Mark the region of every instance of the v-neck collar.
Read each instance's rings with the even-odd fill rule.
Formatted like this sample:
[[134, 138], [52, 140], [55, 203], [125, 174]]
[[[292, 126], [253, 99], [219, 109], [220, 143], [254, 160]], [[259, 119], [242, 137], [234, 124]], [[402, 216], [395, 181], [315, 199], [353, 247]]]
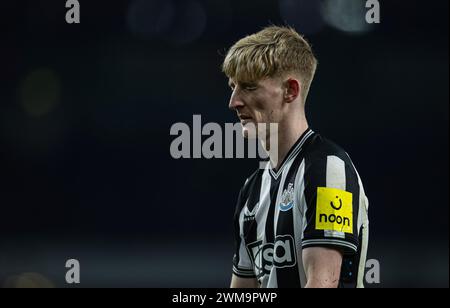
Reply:
[[270, 160], [267, 165], [269, 170], [270, 175], [276, 180], [278, 179], [278, 178], [282, 173], [286, 164], [296, 156], [302, 149], [302, 147], [306, 141], [314, 132], [309, 127], [299, 138], [294, 144], [288, 152], [280, 166], [276, 172], [273, 168], [271, 168]]

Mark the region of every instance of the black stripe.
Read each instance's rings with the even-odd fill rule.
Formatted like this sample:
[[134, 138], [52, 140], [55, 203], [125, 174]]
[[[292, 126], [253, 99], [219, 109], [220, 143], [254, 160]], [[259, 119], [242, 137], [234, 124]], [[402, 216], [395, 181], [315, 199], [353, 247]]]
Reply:
[[[256, 204], [260, 202], [259, 197], [260, 199], [261, 186], [263, 170], [259, 170], [258, 175], [253, 182], [249, 194], [247, 206], [250, 212], [253, 210]], [[253, 220], [248, 220], [243, 222], [243, 230], [246, 244], [256, 241], [257, 237], [257, 222], [255, 216]]]
[[347, 161], [345, 164], [346, 189], [347, 192], [352, 192], [352, 196], [353, 218], [353, 236], [346, 233], [346, 239], [353, 243], [358, 236], [358, 228], [357, 224], [358, 220], [359, 204], [360, 189], [356, 172], [352, 166], [351, 161]]
[[[295, 236], [293, 209], [286, 211], [279, 211], [276, 234], [281, 236], [284, 235], [291, 235], [294, 241], [291, 250], [292, 258], [295, 258], [296, 262], [293, 266], [280, 268], [276, 268], [277, 274], [277, 283], [279, 288], [284, 288], [301, 287], [301, 281], [299, 275], [298, 266], [303, 266], [302, 264], [298, 264], [296, 253]], [[294, 185], [296, 176], [302, 159], [301, 155], [297, 155], [288, 172], [283, 187], [283, 191], [287, 189], [290, 183]], [[294, 188], [294, 194], [296, 191], [295, 186]], [[274, 251], [274, 255], [278, 252]], [[279, 253], [282, 254], [281, 250]]]
[[[239, 218], [242, 211], [247, 201], [249, 206], [254, 206], [254, 201], [259, 202], [259, 194], [261, 187], [261, 170], [259, 170], [250, 176], [247, 182], [241, 190], [238, 199], [236, 209], [234, 215], [234, 224], [235, 246], [235, 252], [233, 260], [233, 264], [238, 267], [241, 256], [239, 254], [241, 242], [240, 231], [240, 222]], [[256, 240], [256, 220], [252, 220], [254, 221], [243, 222], [243, 230], [245, 238], [244, 241], [245, 241], [244, 246], [250, 240]]]
[[306, 211], [304, 214], [306, 217], [306, 227], [304, 237], [309, 238], [307, 237], [311, 236], [316, 233], [318, 236], [320, 233], [320, 238], [324, 238], [324, 231], [320, 230], [321, 231], [316, 230], [315, 221], [316, 213], [316, 209], [317, 187], [326, 187], [326, 159], [320, 160], [320, 165], [314, 161], [316, 158], [312, 156], [308, 155], [305, 158], [305, 165], [304, 184], [305, 190], [304, 192], [306, 205]]
[[276, 200], [278, 191], [278, 188], [280, 183], [280, 179], [276, 180], [272, 178], [270, 178], [270, 195], [271, 201], [270, 199], [270, 204], [266, 220], [265, 227], [266, 242], [269, 243], [273, 243], [274, 241], [274, 233], [275, 235], [274, 228], [274, 212], [276, 204]]
[[358, 227], [359, 201], [360, 189], [357, 175], [350, 160], [346, 158], [345, 165], [346, 191], [352, 192], [353, 222], [353, 235], [345, 233], [345, 240], [357, 246], [357, 253], [347, 251], [344, 256], [341, 270], [340, 283], [340, 287], [350, 288], [354, 288], [357, 286], [359, 263], [360, 259], [362, 234], [358, 237]]

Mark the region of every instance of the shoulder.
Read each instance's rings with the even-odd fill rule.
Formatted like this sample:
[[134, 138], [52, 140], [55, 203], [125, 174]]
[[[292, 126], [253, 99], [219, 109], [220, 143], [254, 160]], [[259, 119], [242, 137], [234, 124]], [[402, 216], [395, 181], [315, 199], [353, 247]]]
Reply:
[[305, 152], [305, 158], [311, 161], [320, 160], [326, 159], [329, 156], [335, 156], [341, 159], [346, 162], [350, 163], [349, 157], [347, 153], [341, 146], [317, 133], [313, 137], [310, 143], [309, 143]]
[[334, 142], [318, 134], [317, 133], [305, 149], [304, 158], [304, 174], [305, 180], [309, 183], [316, 183], [324, 186], [333, 185], [340, 187], [355, 181], [357, 181], [358, 176], [354, 166], [347, 152], [340, 146]]
[[250, 203], [255, 204], [259, 201], [254, 199], [260, 196], [258, 192], [260, 189], [262, 174], [265, 170], [258, 169], [245, 180], [245, 182], [241, 188], [239, 194], [235, 210], [235, 218], [237, 218], [247, 202], [250, 197], [254, 201]]
[[311, 141], [308, 145], [304, 154], [305, 162], [305, 169], [314, 168], [326, 167], [327, 166], [342, 165], [352, 167], [353, 164], [348, 154], [341, 146], [330, 140], [321, 136], [320, 134], [315, 134]]
[[257, 170], [253, 172], [250, 176], [246, 178], [245, 182], [241, 189], [241, 195], [244, 196], [248, 196], [249, 192], [260, 180], [262, 175], [263, 169], [257, 169]]

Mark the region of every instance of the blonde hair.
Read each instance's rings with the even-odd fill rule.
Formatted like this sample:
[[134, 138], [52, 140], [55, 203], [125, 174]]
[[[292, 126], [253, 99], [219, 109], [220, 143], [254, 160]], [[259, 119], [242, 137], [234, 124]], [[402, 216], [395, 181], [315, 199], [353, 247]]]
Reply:
[[248, 36], [235, 43], [229, 50], [222, 65], [222, 71], [230, 78], [234, 79], [238, 82], [256, 82], [264, 78], [281, 77], [289, 73], [297, 74], [301, 82], [302, 98], [305, 101], [317, 67], [317, 61], [309, 44], [303, 37], [293, 29], [289, 27], [270, 26], [257, 33]]

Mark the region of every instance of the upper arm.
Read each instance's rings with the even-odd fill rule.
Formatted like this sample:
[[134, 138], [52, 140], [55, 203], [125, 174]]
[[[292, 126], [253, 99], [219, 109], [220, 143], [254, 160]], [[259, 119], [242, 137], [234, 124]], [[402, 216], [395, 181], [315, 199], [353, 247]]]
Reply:
[[304, 221], [302, 241], [302, 250], [303, 264], [307, 280], [306, 287], [335, 287], [339, 285], [344, 253], [347, 258], [356, 255], [359, 243], [358, 234], [358, 228], [359, 186], [351, 164], [345, 162], [343, 158], [332, 155], [323, 156], [308, 160], [305, 168], [304, 215]]
[[302, 248], [319, 247], [333, 247], [345, 251], [346, 254], [353, 254], [357, 251], [357, 247], [359, 243], [358, 237], [359, 189], [358, 183], [351, 166], [342, 159], [333, 155], [307, 160], [305, 171], [305, 183], [304, 196], [305, 200], [304, 217], [304, 230], [302, 240]]
[[305, 248], [302, 253], [303, 263], [307, 280], [306, 288], [335, 288], [339, 285], [340, 272], [342, 261], [342, 252], [337, 249], [325, 247], [311, 247], [309, 248]]

